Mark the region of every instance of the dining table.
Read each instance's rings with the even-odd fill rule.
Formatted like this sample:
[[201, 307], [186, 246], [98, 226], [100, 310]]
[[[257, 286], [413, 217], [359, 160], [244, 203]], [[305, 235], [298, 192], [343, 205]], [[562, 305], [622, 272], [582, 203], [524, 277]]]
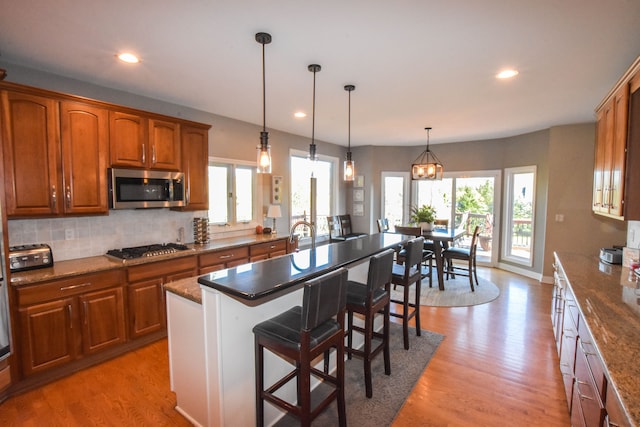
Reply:
[[[436, 266], [439, 290], [445, 290], [444, 281], [444, 260], [442, 254], [444, 249], [448, 248], [449, 244], [454, 242], [465, 235], [466, 231], [463, 227], [459, 227], [455, 228], [435, 228], [429, 231], [422, 230], [420, 235], [425, 238], [425, 241], [434, 241], [434, 257], [436, 262]], [[396, 232], [401, 232], [402, 227], [396, 227]]]

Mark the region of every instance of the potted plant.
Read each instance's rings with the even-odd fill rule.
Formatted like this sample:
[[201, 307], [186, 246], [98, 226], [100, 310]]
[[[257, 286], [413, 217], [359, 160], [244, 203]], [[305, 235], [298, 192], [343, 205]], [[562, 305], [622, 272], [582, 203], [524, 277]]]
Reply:
[[423, 205], [419, 207], [417, 206], [412, 207], [411, 212], [410, 220], [414, 223], [419, 224], [423, 231], [429, 231], [433, 230], [435, 218], [436, 210], [434, 206], [428, 205]]

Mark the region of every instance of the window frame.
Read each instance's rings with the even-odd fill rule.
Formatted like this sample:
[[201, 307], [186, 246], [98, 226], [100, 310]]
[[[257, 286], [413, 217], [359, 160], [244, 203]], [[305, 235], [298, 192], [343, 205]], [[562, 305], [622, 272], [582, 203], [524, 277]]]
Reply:
[[[501, 259], [512, 263], [530, 267], [534, 265], [535, 245], [535, 232], [536, 202], [537, 194], [536, 190], [537, 178], [537, 165], [529, 165], [504, 169], [505, 193], [503, 231]], [[514, 178], [516, 174], [533, 173], [532, 192], [531, 234], [530, 251], [530, 256], [527, 258], [515, 255], [511, 251], [512, 247], [513, 213], [513, 206], [514, 200], [513, 196]]]
[[[260, 223], [260, 214], [259, 209], [260, 201], [258, 195], [259, 191], [258, 186], [258, 179], [256, 169], [257, 167], [255, 161], [248, 161], [216, 157], [209, 157], [208, 162], [208, 167], [213, 166], [223, 167], [227, 168], [227, 195], [231, 192], [232, 197], [226, 197], [227, 211], [227, 220], [225, 223], [219, 222], [210, 222], [210, 225], [216, 227], [224, 227], [226, 231], [242, 230], [255, 228], [256, 224]], [[252, 187], [252, 218], [247, 221], [238, 221], [236, 214], [236, 177], [235, 173], [238, 168], [246, 169], [250, 169], [252, 173], [251, 183]], [[214, 200], [209, 201], [210, 206], [207, 214], [208, 218]]]

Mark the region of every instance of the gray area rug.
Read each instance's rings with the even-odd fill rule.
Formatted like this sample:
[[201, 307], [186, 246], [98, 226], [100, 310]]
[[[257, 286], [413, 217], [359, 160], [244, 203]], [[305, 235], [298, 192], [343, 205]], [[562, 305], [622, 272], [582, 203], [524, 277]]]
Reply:
[[[455, 279], [451, 278], [447, 281], [445, 276], [444, 291], [440, 291], [438, 286], [437, 276], [434, 271], [434, 278], [432, 287], [430, 288], [428, 282], [428, 278], [422, 281], [421, 292], [421, 305], [441, 307], [449, 307], [470, 306], [482, 304], [490, 302], [496, 299], [500, 294], [499, 288], [493, 283], [481, 277], [478, 277], [479, 286], [475, 286], [475, 291], [471, 293], [471, 290], [468, 277], [458, 276]], [[402, 287], [398, 287], [396, 291], [392, 289], [392, 295], [393, 299], [402, 298]], [[410, 289], [411, 301], [413, 300], [414, 286]]]
[[[402, 326], [391, 322], [390, 332], [391, 366], [391, 376], [385, 375], [383, 357], [381, 352], [372, 362], [372, 376], [373, 396], [369, 400], [365, 394], [363, 359], [355, 358], [345, 361], [345, 388], [347, 420], [347, 425], [361, 427], [390, 425], [427, 365], [444, 336], [433, 332], [422, 330], [422, 334], [419, 338], [415, 333], [415, 328], [409, 328], [410, 344], [410, 350], [404, 350], [402, 339]], [[334, 401], [330, 406], [323, 411], [313, 422], [312, 426], [338, 426], [337, 406]], [[280, 426], [288, 426], [299, 425], [295, 418], [287, 416], [275, 425]]]

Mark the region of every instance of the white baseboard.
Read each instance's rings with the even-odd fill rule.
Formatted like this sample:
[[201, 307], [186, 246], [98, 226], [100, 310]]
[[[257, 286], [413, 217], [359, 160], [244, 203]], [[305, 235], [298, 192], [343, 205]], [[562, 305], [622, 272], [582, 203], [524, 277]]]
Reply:
[[521, 275], [527, 277], [540, 281], [542, 281], [542, 274], [538, 273], [528, 270], [513, 266], [513, 265], [502, 263], [498, 263], [498, 268], [507, 271]]

